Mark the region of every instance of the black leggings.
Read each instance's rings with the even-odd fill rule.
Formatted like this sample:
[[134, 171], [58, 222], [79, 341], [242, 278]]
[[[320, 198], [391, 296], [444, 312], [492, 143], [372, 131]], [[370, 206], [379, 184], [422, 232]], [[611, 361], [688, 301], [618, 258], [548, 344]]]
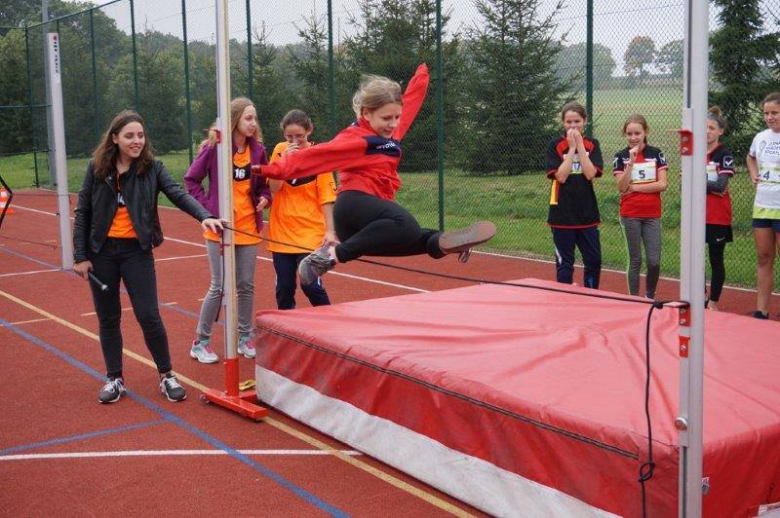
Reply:
[[152, 356], [160, 373], [165, 373], [171, 371], [171, 363], [167, 335], [159, 313], [154, 259], [151, 250], [142, 250], [137, 239], [114, 239], [108, 238], [98, 254], [91, 255], [90, 259], [92, 263], [95, 276], [108, 286], [108, 292], [103, 292], [90, 281], [90, 285], [99, 323], [99, 335], [108, 377], [122, 377], [122, 355], [123, 343], [120, 324], [122, 314], [120, 296], [120, 280], [123, 280], [135, 315], [142, 329], [146, 345]]
[[334, 220], [336, 233], [340, 241], [336, 248], [336, 256], [340, 262], [347, 262], [365, 255], [376, 256], [405, 256], [427, 254], [434, 258], [439, 258], [445, 255], [439, 247], [438, 242], [441, 232], [434, 230], [422, 229], [416, 219], [405, 209], [395, 202], [384, 200], [376, 196], [358, 191], [345, 191], [338, 195], [334, 208]]
[[709, 299], [718, 303], [725, 281], [725, 270], [724, 257], [725, 243], [708, 243], [709, 253], [709, 259], [712, 273]]

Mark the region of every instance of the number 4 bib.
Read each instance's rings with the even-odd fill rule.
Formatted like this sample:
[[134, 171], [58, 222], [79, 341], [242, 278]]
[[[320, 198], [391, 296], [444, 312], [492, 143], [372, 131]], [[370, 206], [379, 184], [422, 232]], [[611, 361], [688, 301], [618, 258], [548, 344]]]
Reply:
[[780, 184], [780, 164], [763, 162], [759, 167], [759, 181], [769, 183], [776, 183]]

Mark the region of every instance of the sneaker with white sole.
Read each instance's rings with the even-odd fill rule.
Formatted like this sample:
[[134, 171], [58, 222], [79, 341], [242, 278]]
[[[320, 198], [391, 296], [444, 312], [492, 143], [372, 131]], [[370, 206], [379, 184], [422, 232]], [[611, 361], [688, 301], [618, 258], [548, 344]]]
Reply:
[[161, 391], [169, 401], [178, 402], [186, 399], [186, 393], [183, 387], [178, 382], [174, 374], [169, 372], [161, 377], [160, 386]]
[[105, 404], [117, 402], [121, 397], [125, 395], [126, 391], [124, 384], [123, 378], [120, 377], [112, 379], [108, 379], [107, 383], [102, 387], [99, 393], [98, 399], [100, 403]]
[[323, 246], [307, 256], [299, 263], [298, 272], [303, 285], [311, 285], [315, 280], [334, 268], [336, 264], [336, 260], [331, 257], [329, 251], [329, 247]]
[[473, 224], [466, 228], [442, 233], [439, 237], [439, 248], [446, 254], [458, 253], [460, 262], [465, 262], [469, 259], [472, 248], [488, 241], [494, 237], [496, 233], [496, 227], [492, 222], [486, 221], [481, 221]]
[[251, 359], [256, 357], [256, 350], [252, 343], [249, 335], [242, 335], [239, 339], [237, 350], [238, 355], [243, 353], [244, 357]]
[[209, 345], [209, 341], [202, 341], [197, 339], [192, 342], [190, 354], [191, 358], [199, 360], [198, 362], [207, 364], [216, 363], [219, 359], [217, 355]]

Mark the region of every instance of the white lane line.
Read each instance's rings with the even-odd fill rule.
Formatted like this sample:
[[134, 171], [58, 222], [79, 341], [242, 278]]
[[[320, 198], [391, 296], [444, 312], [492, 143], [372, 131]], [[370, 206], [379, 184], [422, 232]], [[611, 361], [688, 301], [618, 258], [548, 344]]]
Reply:
[[[88, 316], [92, 316], [96, 315], [96, 312], [90, 312], [86, 313], [82, 313], [80, 316], [84, 317]], [[121, 312], [130, 311], [132, 310], [132, 307], [121, 308]]]
[[[45, 321], [49, 321], [52, 319], [48, 318], [40, 318], [36, 319], [13, 322], [9, 323], [9, 325], [14, 326], [41, 322]], [[4, 326], [4, 324], [0, 324], [0, 328]]]
[[0, 278], [9, 277], [31, 275], [42, 273], [55, 272], [59, 272], [62, 270], [58, 268], [56, 269], [52, 269], [40, 270], [20, 272], [0, 274]]
[[186, 259], [197, 258], [207, 257], [207, 254], [197, 254], [195, 255], [179, 256], [173, 257], [169, 257], [157, 259], [155, 259], [155, 262], [162, 262], [169, 261]]
[[[169, 456], [228, 455], [229, 451], [217, 450], [132, 450], [127, 451], [85, 452], [63, 453], [25, 454], [6, 455], [0, 456], [0, 461], [40, 460], [63, 459], [101, 458], [132, 457]], [[250, 450], [238, 450], [241, 454], [263, 456], [328, 456], [336, 453], [351, 456], [360, 456], [362, 453], [352, 450], [319, 450], [307, 449], [285, 450]]]

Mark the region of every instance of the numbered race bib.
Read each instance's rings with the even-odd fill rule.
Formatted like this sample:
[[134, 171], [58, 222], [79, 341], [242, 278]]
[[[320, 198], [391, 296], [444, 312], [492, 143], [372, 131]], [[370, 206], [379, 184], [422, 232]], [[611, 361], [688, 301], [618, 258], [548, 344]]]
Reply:
[[765, 162], [760, 164], [759, 169], [759, 181], [763, 183], [771, 183], [780, 184], [780, 164], [770, 163]]
[[657, 180], [656, 171], [656, 163], [654, 159], [640, 163], [635, 163], [632, 168], [631, 175], [631, 184], [655, 182]]
[[717, 163], [713, 162], [709, 162], [706, 167], [707, 180], [711, 182], [716, 182], [718, 179]]

